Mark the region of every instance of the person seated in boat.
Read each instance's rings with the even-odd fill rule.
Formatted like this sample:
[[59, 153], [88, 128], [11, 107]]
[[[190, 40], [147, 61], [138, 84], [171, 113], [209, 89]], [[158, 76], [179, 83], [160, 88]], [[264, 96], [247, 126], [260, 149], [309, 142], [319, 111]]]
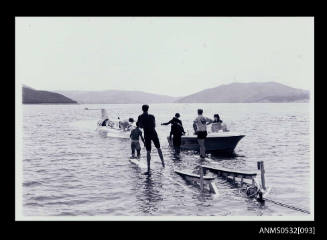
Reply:
[[107, 126], [109, 119], [107, 118], [104, 120], [103, 121], [101, 125], [102, 126]]
[[214, 119], [211, 126], [211, 131], [213, 132], [217, 132], [221, 130], [225, 132], [228, 131], [227, 128], [226, 124], [224, 123], [223, 122], [220, 118], [219, 114], [214, 114]]
[[114, 122], [113, 122], [108, 118], [106, 118], [106, 120], [105, 118], [102, 122], [101, 119], [99, 125], [102, 126], [106, 126], [113, 127], [114, 126]]
[[194, 120], [193, 125], [194, 130], [196, 135], [197, 135], [197, 138], [200, 149], [200, 156], [201, 158], [205, 158], [205, 152], [206, 154], [205, 145], [205, 140], [207, 136], [207, 125], [211, 124], [214, 121], [204, 116], [203, 115], [203, 111], [202, 109], [198, 109], [198, 117]]
[[135, 149], [137, 152], [137, 156], [138, 160], [140, 158], [140, 154], [141, 148], [139, 141], [139, 139], [140, 137], [144, 145], [145, 143], [144, 139], [142, 133], [142, 132], [139, 127], [139, 123], [137, 121], [136, 125], [136, 129], [135, 127], [131, 132], [130, 136], [131, 142], [131, 146], [132, 154], [131, 158], [135, 158]]
[[129, 131], [131, 129], [133, 122], [134, 124], [134, 120], [133, 118], [129, 118], [128, 120], [119, 121], [119, 128], [123, 130], [124, 131]]

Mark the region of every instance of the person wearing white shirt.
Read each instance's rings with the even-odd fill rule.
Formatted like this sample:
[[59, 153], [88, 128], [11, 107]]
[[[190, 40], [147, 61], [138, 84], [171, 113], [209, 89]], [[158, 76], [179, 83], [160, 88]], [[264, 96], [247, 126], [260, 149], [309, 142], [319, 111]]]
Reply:
[[203, 116], [203, 111], [202, 109], [198, 109], [198, 117], [194, 120], [193, 125], [194, 130], [196, 135], [197, 135], [197, 139], [200, 147], [200, 156], [201, 158], [205, 158], [206, 154], [205, 156], [206, 149], [205, 151], [205, 140], [207, 136], [207, 125], [212, 123], [214, 121], [209, 118]]

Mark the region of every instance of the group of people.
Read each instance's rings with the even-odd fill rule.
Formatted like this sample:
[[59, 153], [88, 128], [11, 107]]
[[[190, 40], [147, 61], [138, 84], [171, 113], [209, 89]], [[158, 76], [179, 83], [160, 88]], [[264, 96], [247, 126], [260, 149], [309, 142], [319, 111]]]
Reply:
[[[197, 118], [193, 122], [194, 135], [197, 135], [197, 139], [200, 147], [200, 157], [205, 159], [205, 140], [208, 134], [207, 129], [207, 125], [212, 124], [211, 132], [217, 132], [221, 130], [224, 131], [228, 131], [226, 126], [220, 118], [219, 114], [215, 114], [213, 120], [204, 116], [203, 115], [203, 110], [198, 108], [198, 114]], [[171, 124], [171, 129], [169, 137], [171, 141], [171, 136], [173, 136], [172, 142], [175, 150], [176, 154], [179, 154], [182, 141], [181, 142], [182, 135], [186, 135], [183, 127], [182, 122], [179, 118], [181, 114], [177, 113], [173, 119], [166, 123], [162, 123], [161, 125], [166, 125]]]
[[[158, 135], [155, 129], [156, 125], [154, 115], [148, 113], [149, 107], [148, 105], [143, 105], [142, 108], [143, 113], [139, 115], [136, 124], [136, 128], [132, 129], [130, 135], [131, 142], [132, 158], [140, 158], [140, 154], [141, 148], [139, 141], [140, 137], [146, 149], [147, 153], [147, 170], [146, 174], [150, 174], [151, 149], [152, 141], [156, 148], [162, 163], [162, 166], [165, 167], [165, 164], [159, 140]], [[197, 135], [197, 140], [199, 144], [200, 148], [200, 157], [205, 159], [205, 140], [208, 134], [207, 129], [207, 125], [212, 124], [211, 129], [212, 132], [217, 132], [221, 130], [228, 131], [226, 126], [220, 118], [219, 114], [215, 114], [213, 120], [202, 115], [204, 114], [202, 108], [197, 110], [198, 115], [193, 122], [194, 135]], [[176, 113], [174, 117], [169, 121], [165, 123], [161, 123], [161, 125], [167, 125], [171, 124], [171, 129], [169, 137], [173, 144], [176, 154], [179, 154], [182, 141], [182, 137], [185, 133], [182, 122], [180, 119], [180, 114]], [[124, 121], [119, 121], [119, 128], [125, 131], [130, 130], [132, 125], [134, 122], [134, 118], [130, 118]], [[142, 132], [140, 128], [144, 130], [144, 138]], [[134, 156], [136, 152], [137, 156]]]
[[228, 131], [226, 126], [220, 118], [221, 117], [217, 114], [214, 115], [214, 120], [210, 120], [212, 119], [203, 116], [203, 111], [202, 109], [198, 109], [198, 117], [194, 120], [193, 124], [193, 128], [196, 135], [197, 135], [197, 139], [200, 149], [200, 156], [201, 158], [205, 158], [205, 140], [208, 134], [207, 129], [207, 125], [212, 124], [211, 129], [212, 132], [217, 132], [221, 130], [224, 131]]
[[[130, 131], [133, 125], [134, 121], [134, 119], [132, 118], [127, 119], [129, 120], [119, 120], [118, 124], [118, 128], [124, 131]], [[113, 128], [115, 125], [116, 124], [112, 121], [107, 117], [99, 123], [99, 125], [104, 126], [108, 126]], [[120, 119], [119, 117], [118, 119]]]

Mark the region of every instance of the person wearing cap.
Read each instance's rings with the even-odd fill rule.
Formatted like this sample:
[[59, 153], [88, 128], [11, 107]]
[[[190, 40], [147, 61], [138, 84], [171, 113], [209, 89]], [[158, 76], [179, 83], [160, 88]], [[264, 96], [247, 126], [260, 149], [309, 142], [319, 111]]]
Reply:
[[224, 123], [223, 122], [220, 118], [219, 114], [214, 114], [214, 118], [213, 122], [211, 126], [211, 131], [213, 132], [217, 132], [221, 130], [225, 132], [228, 131], [227, 128], [226, 124]]
[[163, 155], [160, 146], [159, 138], [155, 129], [156, 124], [155, 123], [155, 119], [154, 115], [148, 113], [149, 106], [147, 105], [143, 105], [142, 108], [143, 114], [139, 115], [138, 118], [137, 122], [138, 126], [144, 130], [144, 133], [145, 147], [147, 151], [147, 170], [146, 174], [150, 175], [150, 170], [151, 150], [151, 143], [152, 141], [157, 149], [158, 153], [158, 154], [161, 160], [163, 168], [165, 165]]
[[206, 154], [205, 145], [205, 140], [207, 136], [207, 124], [210, 124], [214, 121], [209, 118], [203, 116], [203, 111], [202, 109], [198, 109], [197, 111], [198, 113], [198, 117], [194, 120], [193, 125], [194, 130], [196, 135], [197, 135], [197, 138], [200, 149], [200, 156], [201, 158], [205, 158], [205, 152]]
[[171, 124], [171, 129], [169, 138], [171, 142], [171, 138], [173, 135], [173, 140], [172, 138], [174, 149], [175, 149], [175, 153], [178, 154], [180, 153], [181, 139], [182, 135], [186, 134], [185, 133], [182, 123], [183, 122], [179, 119], [180, 115], [181, 114], [177, 113], [175, 115], [169, 122], [165, 123], [161, 123], [161, 125], [167, 125]]

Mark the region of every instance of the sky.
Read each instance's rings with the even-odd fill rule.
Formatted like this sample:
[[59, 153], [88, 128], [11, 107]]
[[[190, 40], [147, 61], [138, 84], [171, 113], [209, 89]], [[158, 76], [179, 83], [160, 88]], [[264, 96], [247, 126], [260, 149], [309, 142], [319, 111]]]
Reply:
[[121, 17], [16, 17], [16, 82], [41, 90], [106, 90], [113, 89], [142, 91], [173, 96], [183, 96], [207, 89], [234, 82], [264, 82], [275, 81], [295, 88], [312, 89], [314, 78], [314, 19], [310, 17]]

